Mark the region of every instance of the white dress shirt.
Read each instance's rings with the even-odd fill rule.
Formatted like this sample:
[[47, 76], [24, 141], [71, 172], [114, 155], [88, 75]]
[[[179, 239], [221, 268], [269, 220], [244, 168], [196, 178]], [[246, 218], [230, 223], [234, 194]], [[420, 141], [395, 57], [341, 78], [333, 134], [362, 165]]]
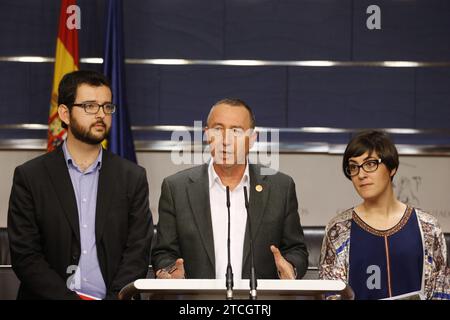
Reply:
[[[209, 188], [211, 216], [214, 242], [215, 262], [216, 279], [224, 279], [228, 262], [227, 251], [228, 219], [228, 214], [226, 202], [226, 186], [223, 185], [213, 166], [213, 160], [211, 159], [208, 169], [209, 179]], [[242, 268], [244, 240], [246, 228], [247, 216], [245, 205], [243, 186], [246, 186], [249, 194], [249, 188], [250, 182], [248, 162], [247, 163], [244, 174], [238, 186], [232, 191], [230, 189], [230, 223], [231, 263], [234, 277], [234, 281], [242, 278]]]

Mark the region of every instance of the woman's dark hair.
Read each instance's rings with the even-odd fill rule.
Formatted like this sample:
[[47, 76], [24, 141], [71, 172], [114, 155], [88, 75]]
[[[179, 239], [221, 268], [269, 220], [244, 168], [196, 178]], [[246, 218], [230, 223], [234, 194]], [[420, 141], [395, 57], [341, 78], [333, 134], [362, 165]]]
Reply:
[[[86, 84], [88, 85], [97, 87], [102, 86], [107, 86], [111, 91], [111, 86], [109, 81], [103, 74], [96, 71], [88, 70], [81, 70], [68, 73], [63, 77], [59, 84], [58, 93], [58, 106], [64, 104], [71, 110], [72, 105], [75, 101], [78, 87], [82, 84]], [[67, 129], [67, 125], [63, 122], [61, 122], [61, 126], [65, 129]]]
[[387, 168], [391, 171], [399, 167], [399, 159], [397, 150], [394, 144], [388, 134], [379, 130], [365, 130], [356, 134], [349, 142], [344, 153], [342, 168], [345, 176], [351, 180], [351, 177], [347, 174], [346, 169], [350, 158], [357, 157], [367, 152], [371, 155], [375, 153], [380, 157]]

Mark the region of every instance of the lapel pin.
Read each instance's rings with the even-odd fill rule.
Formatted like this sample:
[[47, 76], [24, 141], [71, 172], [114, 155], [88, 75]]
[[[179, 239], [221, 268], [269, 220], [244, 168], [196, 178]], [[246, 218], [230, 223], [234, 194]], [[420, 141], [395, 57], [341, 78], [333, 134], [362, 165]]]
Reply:
[[262, 185], [259, 185], [259, 184], [255, 186], [255, 190], [258, 192], [261, 192], [263, 189]]

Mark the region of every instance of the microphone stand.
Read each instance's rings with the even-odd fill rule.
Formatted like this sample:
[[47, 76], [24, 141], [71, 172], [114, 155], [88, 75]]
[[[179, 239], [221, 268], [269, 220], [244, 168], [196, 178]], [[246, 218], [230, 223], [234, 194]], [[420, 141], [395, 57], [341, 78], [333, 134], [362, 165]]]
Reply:
[[226, 202], [228, 213], [228, 229], [227, 248], [228, 262], [227, 266], [226, 275], [226, 289], [227, 287], [226, 298], [228, 300], [232, 300], [233, 298], [233, 275], [231, 263], [230, 242], [230, 193], [228, 185], [226, 188]]
[[251, 223], [249, 212], [249, 204], [247, 194], [247, 188], [248, 187], [244, 186], [244, 192], [245, 204], [249, 229], [250, 246], [251, 258], [251, 265], [250, 286], [250, 299], [252, 300], [256, 300], [257, 298], [257, 282], [255, 269], [254, 258], [254, 250]]

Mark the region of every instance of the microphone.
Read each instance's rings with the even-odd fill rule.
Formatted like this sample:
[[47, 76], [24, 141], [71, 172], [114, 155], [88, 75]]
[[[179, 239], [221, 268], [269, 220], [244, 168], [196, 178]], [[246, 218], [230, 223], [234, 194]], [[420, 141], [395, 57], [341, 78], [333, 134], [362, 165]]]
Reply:
[[250, 287], [250, 299], [252, 300], [256, 300], [257, 298], [257, 282], [255, 269], [254, 258], [254, 249], [252, 235], [251, 221], [249, 213], [249, 204], [247, 194], [247, 188], [248, 187], [244, 186], [244, 191], [245, 205], [247, 214], [247, 218], [249, 229], [250, 246], [251, 258], [251, 266]]
[[227, 247], [227, 251], [228, 261], [226, 273], [226, 289], [227, 287], [226, 298], [228, 300], [232, 300], [233, 298], [233, 276], [231, 263], [230, 242], [230, 195], [229, 186], [227, 186], [226, 189], [226, 202], [228, 213], [228, 228]]

